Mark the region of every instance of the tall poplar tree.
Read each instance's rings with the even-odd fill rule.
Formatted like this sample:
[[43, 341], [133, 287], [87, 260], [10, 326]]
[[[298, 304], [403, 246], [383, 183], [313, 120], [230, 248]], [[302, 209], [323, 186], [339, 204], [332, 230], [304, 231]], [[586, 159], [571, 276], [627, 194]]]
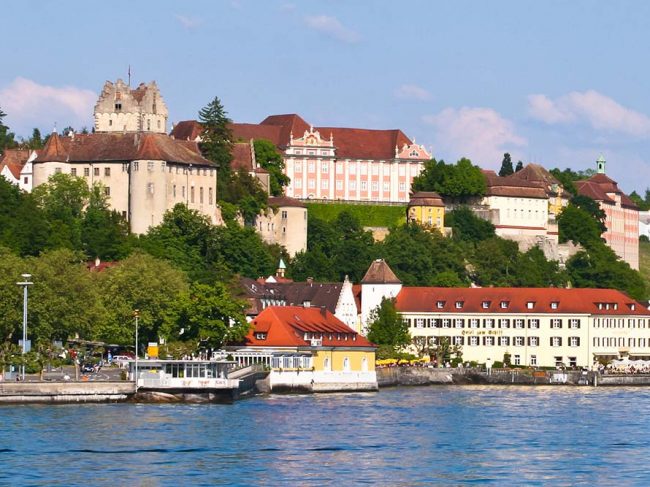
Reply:
[[223, 199], [225, 189], [230, 178], [230, 165], [232, 157], [232, 133], [229, 127], [231, 122], [219, 98], [215, 97], [211, 102], [199, 111], [199, 120], [203, 126], [201, 149], [204, 156], [218, 165], [217, 172], [217, 184], [219, 199]]
[[504, 153], [504, 154], [501, 167], [499, 172], [499, 176], [507, 176], [513, 174], [514, 172], [513, 163], [512, 165], [511, 155], [508, 153]]

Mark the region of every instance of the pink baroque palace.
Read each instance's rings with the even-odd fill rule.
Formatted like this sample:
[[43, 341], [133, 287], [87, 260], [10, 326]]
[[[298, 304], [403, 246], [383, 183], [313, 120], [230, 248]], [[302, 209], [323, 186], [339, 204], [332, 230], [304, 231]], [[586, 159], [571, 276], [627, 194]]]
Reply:
[[[313, 127], [297, 114], [269, 116], [258, 124], [236, 123], [230, 124], [235, 141], [249, 141], [253, 139], [265, 139], [271, 141], [284, 156], [285, 172], [291, 181], [286, 190], [286, 196], [301, 199], [408, 203], [412, 180], [422, 171], [424, 162], [432, 157], [427, 150], [410, 139], [399, 129], [382, 130], [332, 127]], [[195, 140], [200, 137], [200, 124], [195, 121], [184, 121], [175, 125], [171, 135], [176, 138]]]

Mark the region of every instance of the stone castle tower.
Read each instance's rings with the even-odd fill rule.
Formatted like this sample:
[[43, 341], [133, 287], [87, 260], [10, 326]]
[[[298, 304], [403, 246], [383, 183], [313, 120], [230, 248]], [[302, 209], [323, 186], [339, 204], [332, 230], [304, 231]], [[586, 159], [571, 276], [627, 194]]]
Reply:
[[168, 110], [154, 80], [149, 84], [141, 83], [135, 90], [119, 78], [115, 83], [106, 81], [99, 98], [94, 108], [95, 132], [142, 132], [167, 133]]

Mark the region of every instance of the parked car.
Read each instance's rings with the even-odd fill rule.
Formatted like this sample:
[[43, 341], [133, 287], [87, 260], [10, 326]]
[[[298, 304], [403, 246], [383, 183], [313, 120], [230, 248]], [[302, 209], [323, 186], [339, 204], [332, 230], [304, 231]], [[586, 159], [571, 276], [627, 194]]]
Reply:
[[112, 358], [112, 363], [116, 364], [117, 365], [121, 368], [126, 368], [128, 365], [129, 361], [134, 360], [128, 356], [124, 355], [117, 355]]
[[83, 363], [81, 366], [81, 372], [84, 373], [92, 373], [96, 371], [96, 367], [94, 364], [90, 363]]

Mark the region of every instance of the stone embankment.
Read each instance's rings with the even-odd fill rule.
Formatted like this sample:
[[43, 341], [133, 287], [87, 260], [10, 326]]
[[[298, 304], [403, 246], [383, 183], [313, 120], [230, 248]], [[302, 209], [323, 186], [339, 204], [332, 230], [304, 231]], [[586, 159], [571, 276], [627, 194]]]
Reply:
[[132, 382], [120, 381], [99, 381], [97, 382], [0, 382], [0, 403], [66, 403], [89, 402], [115, 402], [129, 400], [135, 394], [135, 387]]

